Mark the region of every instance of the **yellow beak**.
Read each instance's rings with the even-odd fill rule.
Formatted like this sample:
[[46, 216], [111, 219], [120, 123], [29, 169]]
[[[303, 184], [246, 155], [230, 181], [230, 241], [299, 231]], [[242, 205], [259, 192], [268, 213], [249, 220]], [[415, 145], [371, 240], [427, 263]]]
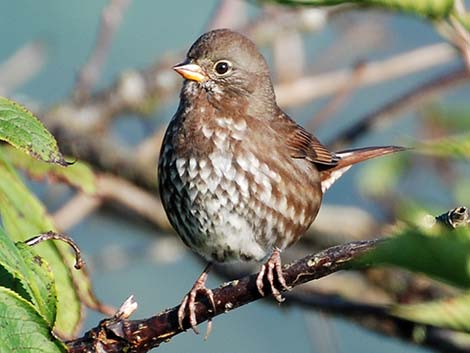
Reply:
[[192, 80], [198, 82], [203, 82], [207, 80], [207, 75], [205, 74], [200, 66], [196, 64], [191, 64], [183, 63], [177, 65], [173, 67], [174, 70], [184, 78], [190, 80]]

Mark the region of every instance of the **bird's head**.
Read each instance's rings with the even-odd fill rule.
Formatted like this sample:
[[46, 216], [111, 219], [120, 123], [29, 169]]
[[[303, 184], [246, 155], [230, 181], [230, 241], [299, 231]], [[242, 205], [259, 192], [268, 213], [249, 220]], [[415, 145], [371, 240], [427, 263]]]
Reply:
[[267, 64], [265, 60], [252, 41], [240, 34], [227, 29], [218, 29], [206, 33], [197, 39], [188, 52], [186, 60], [182, 63], [175, 66], [174, 70], [186, 79], [186, 85], [190, 85], [190, 89], [203, 89], [207, 92], [208, 100], [216, 104], [221, 101], [229, 100], [236, 104], [238, 100], [248, 102], [250, 108], [257, 110], [258, 104], [267, 107], [275, 103], [274, 94]]

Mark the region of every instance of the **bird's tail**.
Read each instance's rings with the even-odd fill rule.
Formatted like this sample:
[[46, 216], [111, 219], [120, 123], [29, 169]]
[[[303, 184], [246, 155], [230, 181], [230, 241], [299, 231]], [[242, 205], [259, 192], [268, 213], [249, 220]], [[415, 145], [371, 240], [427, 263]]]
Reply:
[[330, 168], [321, 169], [321, 179], [322, 191], [324, 192], [330, 188], [332, 184], [336, 181], [353, 165], [372, 158], [378, 157], [405, 150], [408, 149], [404, 147], [394, 146], [380, 146], [376, 147], [371, 147], [352, 149], [336, 152], [335, 154], [339, 159], [338, 163]]

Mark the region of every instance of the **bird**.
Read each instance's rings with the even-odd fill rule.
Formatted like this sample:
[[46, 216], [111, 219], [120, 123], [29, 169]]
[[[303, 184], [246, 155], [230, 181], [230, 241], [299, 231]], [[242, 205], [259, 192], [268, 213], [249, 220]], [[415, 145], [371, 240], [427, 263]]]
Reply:
[[167, 128], [163, 140], [158, 165], [158, 186], [163, 206], [172, 226], [185, 244], [208, 261], [208, 265], [183, 300], [178, 311], [179, 326], [183, 330], [183, 321], [188, 317], [190, 326], [197, 334], [195, 306], [196, 299], [200, 294], [207, 297], [215, 314], [214, 294], [205, 284], [211, 264], [244, 261], [254, 261], [263, 263], [256, 279], [256, 288], [263, 297], [270, 293], [280, 303], [283, 299], [281, 292], [289, 289], [282, 274], [280, 253], [299, 239], [311, 225], [318, 213], [324, 192], [354, 164], [372, 158], [400, 151], [402, 147], [392, 146], [369, 147], [333, 152], [326, 148], [318, 139], [288, 116], [277, 104], [268, 64], [252, 41], [240, 33], [227, 29], [216, 29], [203, 34], [196, 40], [187, 53], [185, 61], [172, 68], [184, 78], [178, 107]]

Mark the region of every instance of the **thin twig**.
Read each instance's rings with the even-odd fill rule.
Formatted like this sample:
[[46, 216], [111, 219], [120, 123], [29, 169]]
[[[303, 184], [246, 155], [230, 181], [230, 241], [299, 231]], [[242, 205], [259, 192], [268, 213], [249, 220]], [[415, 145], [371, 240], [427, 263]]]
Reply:
[[101, 70], [111, 47], [112, 40], [121, 22], [123, 14], [132, 0], [110, 0], [102, 12], [101, 22], [99, 32], [96, 40], [95, 47], [87, 62], [80, 71], [74, 93], [76, 101], [81, 101], [89, 96], [90, 91], [99, 79]]
[[344, 86], [339, 88], [338, 90], [329, 102], [313, 117], [308, 121], [307, 127], [310, 131], [314, 130], [319, 126], [325, 122], [331, 116], [343, 106], [344, 106], [352, 95], [354, 91], [358, 86], [367, 63], [361, 62], [354, 66], [352, 75], [350, 80], [344, 84]]
[[[388, 80], [397, 78], [447, 63], [456, 58], [456, 50], [446, 43], [441, 43], [423, 47], [379, 61], [373, 61], [369, 62], [362, 75], [359, 86], [365, 86]], [[349, 81], [354, 70], [348, 69], [343, 69], [315, 76], [307, 77], [288, 83], [277, 85], [275, 89], [279, 104], [284, 107], [295, 106], [332, 93], [337, 91], [339, 87], [343, 87], [345, 83]]]
[[160, 229], [168, 230], [172, 229], [166, 216], [160, 199], [154, 194], [150, 193], [143, 189], [124, 179], [108, 174], [98, 174], [96, 176], [96, 193], [92, 195], [80, 193], [72, 198], [53, 215], [54, 223], [59, 229], [66, 230], [72, 227], [94, 212], [105, 203], [118, 204], [134, 212], [147, 221], [149, 221]]
[[437, 94], [451, 87], [461, 84], [470, 80], [470, 72], [465, 68], [461, 68], [440, 76], [411, 89], [403, 94], [399, 97], [389, 102], [375, 111], [368, 114], [360, 119], [352, 126], [341, 132], [328, 142], [327, 145], [334, 149], [339, 149], [350, 144], [355, 140], [379, 126], [383, 126], [386, 121], [393, 117], [399, 118], [397, 113], [416, 106], [432, 98]]
[[242, 27], [242, 26], [246, 20], [246, 15], [245, 11], [246, 7], [246, 3], [244, 1], [236, 0], [221, 0], [219, 4], [215, 10], [213, 15], [206, 26], [207, 30], [210, 30], [220, 28], [230, 28], [234, 29]]
[[116, 202], [134, 211], [146, 219], [159, 226], [159, 228], [168, 230], [172, 229], [164, 211], [163, 206], [159, 198], [154, 194], [149, 193], [142, 189], [123, 179], [106, 174], [100, 174], [97, 178], [97, 185], [98, 195], [107, 201]]
[[8, 58], [0, 64], [0, 95], [6, 96], [15, 91], [20, 86], [30, 80], [43, 68], [46, 61], [46, 52], [43, 43], [39, 42], [29, 42], [20, 48]]
[[292, 82], [298, 79], [304, 75], [305, 65], [305, 51], [303, 39], [301, 35], [298, 31], [290, 31], [286, 30], [280, 32], [272, 46], [273, 58], [273, 71], [278, 82]]
[[463, 58], [468, 70], [470, 71], [470, 35], [469, 31], [465, 28], [455, 16], [450, 16], [450, 22], [456, 34], [456, 43], [455, 41], [456, 46], [460, 48]]
[[64, 242], [71, 246], [75, 254], [75, 259], [76, 259], [74, 267], [77, 269], [81, 269], [85, 263], [82, 258], [80, 249], [73, 239], [66, 235], [61, 233], [57, 233], [50, 231], [49, 232], [37, 235], [23, 242], [30, 246], [34, 246], [44, 241], [51, 240], [59, 240]]
[[98, 197], [84, 193], [80, 192], [72, 198], [66, 203], [57, 211], [53, 214], [53, 218], [54, 224], [58, 229], [63, 230], [67, 230], [79, 223], [86, 217], [91, 214], [95, 211], [101, 206], [102, 202]]

